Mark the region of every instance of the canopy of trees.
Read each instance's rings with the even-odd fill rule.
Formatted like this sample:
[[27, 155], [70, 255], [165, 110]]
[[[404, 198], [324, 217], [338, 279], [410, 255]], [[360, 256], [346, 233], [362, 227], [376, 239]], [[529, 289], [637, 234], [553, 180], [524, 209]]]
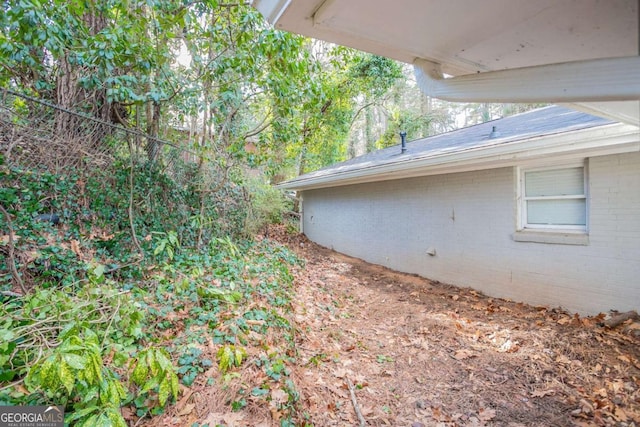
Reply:
[[[22, 0], [18, 2], [3, 2], [3, 13], [0, 17], [0, 84], [53, 102], [65, 108], [90, 113], [101, 119], [141, 130], [154, 137], [165, 137], [174, 129], [189, 129], [192, 139], [191, 148], [209, 156], [220, 156], [245, 160], [251, 165], [263, 165], [271, 175], [291, 174], [342, 160], [346, 154], [346, 142], [353, 123], [368, 108], [379, 103], [402, 74], [400, 65], [393, 61], [317, 42], [269, 28], [256, 11], [246, 4], [219, 3], [213, 0], [186, 2], [171, 0], [48, 1]], [[158, 149], [151, 142], [146, 148], [150, 160], [157, 161]], [[74, 124], [66, 121], [58, 125], [72, 133]]]

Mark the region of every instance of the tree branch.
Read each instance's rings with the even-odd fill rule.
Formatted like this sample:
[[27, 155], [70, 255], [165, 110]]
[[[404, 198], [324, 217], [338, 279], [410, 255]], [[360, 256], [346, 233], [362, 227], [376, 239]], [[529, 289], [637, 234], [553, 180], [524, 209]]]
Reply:
[[12, 276], [24, 294], [28, 293], [16, 267], [15, 260], [15, 249], [13, 237], [13, 231], [12, 222], [11, 218], [9, 214], [1, 204], [0, 206], [0, 210], [6, 218], [6, 222], [9, 233], [9, 237], [8, 241], [9, 245], [9, 252], [7, 261], [9, 265], [11, 272]]
[[346, 378], [346, 380], [350, 393], [353, 406], [360, 423], [359, 424], [360, 427], [365, 427], [366, 425], [366, 421], [363, 416], [357, 401], [356, 399], [354, 386], [349, 378]]

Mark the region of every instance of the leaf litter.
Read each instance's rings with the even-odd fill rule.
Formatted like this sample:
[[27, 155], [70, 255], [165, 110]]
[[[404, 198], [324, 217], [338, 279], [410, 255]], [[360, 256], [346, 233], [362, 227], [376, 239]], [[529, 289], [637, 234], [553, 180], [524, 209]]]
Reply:
[[[640, 324], [630, 320], [615, 328], [602, 327], [605, 316], [583, 317], [556, 308], [538, 307], [486, 296], [470, 288], [460, 288], [391, 270], [331, 251], [307, 240], [303, 235], [291, 235], [284, 226], [269, 227], [267, 237], [291, 248], [305, 263], [292, 271], [295, 277], [291, 319], [296, 328], [294, 361], [288, 367], [298, 395], [296, 426], [382, 426], [441, 427], [494, 426], [601, 426], [640, 427]], [[282, 421], [276, 408], [288, 398], [280, 388], [272, 388], [264, 397], [247, 395], [245, 407], [231, 409], [230, 402], [237, 401], [241, 392], [266, 383], [265, 373], [251, 363], [244, 363], [227, 382], [213, 366], [207, 377], [217, 378], [214, 384], [197, 380], [192, 387], [183, 387], [177, 404], [162, 417], [153, 417], [153, 425], [199, 426], [280, 426]], [[247, 347], [248, 357], [255, 360], [265, 339]]]
[[460, 288], [397, 272], [340, 254], [312, 243], [303, 236], [292, 236], [272, 228], [269, 235], [285, 243], [306, 261], [306, 266], [296, 271], [295, 321], [300, 332], [298, 338], [297, 383], [310, 423], [316, 426], [359, 425], [344, 378], [353, 382], [360, 409], [369, 426], [640, 426], [640, 339], [632, 333], [639, 325], [630, 322], [615, 329], [601, 327], [605, 315], [582, 317], [557, 308], [537, 307], [498, 298], [490, 298], [472, 289]]

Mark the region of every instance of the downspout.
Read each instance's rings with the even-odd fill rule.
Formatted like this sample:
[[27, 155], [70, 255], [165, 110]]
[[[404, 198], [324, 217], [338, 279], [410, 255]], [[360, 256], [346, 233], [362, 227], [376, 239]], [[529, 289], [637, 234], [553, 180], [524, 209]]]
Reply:
[[298, 195], [299, 203], [299, 230], [300, 234], [304, 234], [304, 211], [303, 194], [305, 194], [301, 191], [296, 192], [300, 194]]
[[454, 102], [530, 103], [544, 102], [551, 103], [639, 100], [640, 96], [640, 56], [633, 56], [579, 61], [484, 72], [448, 78], [444, 77], [439, 64], [419, 58], [414, 61], [414, 70], [418, 84], [424, 93], [428, 96]]

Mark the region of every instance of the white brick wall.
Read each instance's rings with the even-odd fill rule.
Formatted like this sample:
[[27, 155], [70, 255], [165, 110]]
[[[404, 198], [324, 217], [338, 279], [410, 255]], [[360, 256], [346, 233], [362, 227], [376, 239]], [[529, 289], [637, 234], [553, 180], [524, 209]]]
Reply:
[[[515, 167], [304, 191], [304, 231], [310, 239], [338, 251], [398, 270], [465, 287], [472, 287], [492, 296], [509, 298], [530, 303], [562, 307], [582, 313], [595, 313], [612, 309], [640, 311], [640, 152], [589, 158], [589, 245], [584, 246], [520, 242], [512, 240], [516, 226]], [[425, 253], [430, 246], [436, 249], [436, 257]]]

